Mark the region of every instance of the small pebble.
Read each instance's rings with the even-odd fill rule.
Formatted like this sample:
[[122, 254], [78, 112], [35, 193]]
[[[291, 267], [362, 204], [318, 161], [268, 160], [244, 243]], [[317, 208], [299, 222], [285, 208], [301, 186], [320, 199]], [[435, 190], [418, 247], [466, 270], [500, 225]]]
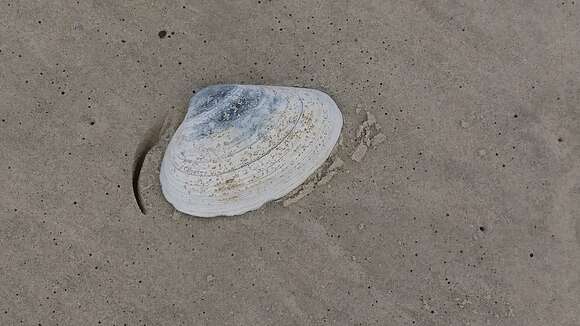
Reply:
[[366, 154], [368, 148], [362, 141], [357, 147], [353, 153], [351, 157], [352, 159], [353, 160], [360, 163]]
[[388, 138], [385, 137], [387, 136], [382, 133], [380, 133], [378, 134], [372, 138], [371, 143], [372, 146], [375, 147], [382, 143]]

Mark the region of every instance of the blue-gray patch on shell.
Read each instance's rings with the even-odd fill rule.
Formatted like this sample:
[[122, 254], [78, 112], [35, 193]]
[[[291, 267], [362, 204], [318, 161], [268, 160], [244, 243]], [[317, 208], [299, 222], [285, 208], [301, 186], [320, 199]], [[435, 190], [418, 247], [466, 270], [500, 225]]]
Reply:
[[217, 85], [213, 86], [210, 86], [203, 89], [197, 94], [191, 98], [190, 103], [190, 108], [187, 115], [186, 119], [190, 119], [198, 115], [211, 109], [220, 102], [224, 100], [227, 96], [231, 94], [232, 90], [236, 88], [236, 86], [230, 85]]
[[280, 99], [267, 94], [260, 90], [255, 88], [242, 87], [233, 85], [217, 85], [205, 88], [191, 99], [188, 113], [185, 120], [197, 127], [184, 136], [190, 141], [207, 137], [226, 129], [235, 128], [243, 132], [239, 135], [241, 139], [247, 139], [252, 135], [265, 133], [264, 126], [265, 117], [283, 107], [279, 105]]

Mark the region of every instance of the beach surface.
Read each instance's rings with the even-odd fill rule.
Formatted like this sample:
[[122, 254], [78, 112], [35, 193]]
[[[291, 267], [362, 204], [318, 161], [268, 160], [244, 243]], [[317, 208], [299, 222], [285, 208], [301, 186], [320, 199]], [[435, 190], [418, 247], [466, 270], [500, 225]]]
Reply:
[[[343, 0], [331, 1], [297, 1], [263, 0], [225, 1], [4, 0], [0, 2], [0, 281], [0, 325], [527, 325], [580, 325], [580, 2], [576, 1]], [[297, 194], [238, 217], [203, 219], [177, 213], [159, 192], [158, 169], [170, 132], [182, 119], [191, 96], [205, 86], [224, 83], [261, 84], [316, 88], [334, 98], [345, 119], [341, 139], [323, 172]], [[143, 213], [135, 200], [134, 185], [142, 199]]]

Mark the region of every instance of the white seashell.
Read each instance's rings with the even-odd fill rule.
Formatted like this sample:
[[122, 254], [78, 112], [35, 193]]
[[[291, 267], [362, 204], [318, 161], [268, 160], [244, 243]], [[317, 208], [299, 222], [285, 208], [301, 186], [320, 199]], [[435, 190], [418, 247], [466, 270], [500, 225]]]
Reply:
[[339, 137], [343, 121], [342, 116], [334, 101], [327, 95], [317, 90], [287, 87], [240, 85], [218, 85], [205, 88], [192, 97], [187, 115], [168, 145], [161, 165], [160, 180], [164, 196], [176, 209], [189, 215], [205, 217], [238, 215], [258, 208], [265, 203], [282, 197], [304, 182], [329, 156]]

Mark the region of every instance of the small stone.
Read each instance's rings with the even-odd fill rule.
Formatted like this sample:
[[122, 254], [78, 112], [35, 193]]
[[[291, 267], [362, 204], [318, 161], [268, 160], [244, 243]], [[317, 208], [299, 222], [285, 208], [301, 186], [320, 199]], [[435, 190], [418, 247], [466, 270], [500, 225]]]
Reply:
[[351, 157], [351, 159], [357, 162], [361, 162], [364, 157], [366, 154], [368, 148], [362, 141], [357, 147], [353, 153]]
[[378, 134], [372, 138], [371, 143], [371, 144], [373, 147], [377, 147], [378, 145], [382, 143], [387, 139], [385, 134], [382, 133], [380, 133]]
[[374, 115], [369, 112], [365, 112], [367, 113], [367, 122], [369, 125], [370, 126], [375, 126], [377, 122], [377, 121]]
[[333, 171], [341, 168], [344, 166], [344, 162], [340, 157], [336, 157], [332, 164], [330, 165], [329, 170], [329, 171]]
[[210, 283], [214, 281], [216, 279], [214, 275], [213, 274], [209, 274], [206, 279], [208, 283], [209, 281]]
[[325, 175], [321, 177], [317, 184], [318, 185], [323, 185], [328, 184], [333, 177], [337, 174], [339, 169], [343, 168], [344, 162], [340, 157], [336, 157], [336, 158], [333, 162], [328, 169], [328, 170]]
[[481, 157], [485, 156], [487, 153], [485, 149], [481, 149], [478, 151], [478, 155]]
[[357, 133], [357, 139], [363, 139], [366, 145], [370, 147], [371, 139], [372, 129], [379, 130], [380, 130], [380, 126], [377, 125], [377, 121], [375, 117], [371, 113], [367, 112], [367, 120], [362, 123], [359, 127]]
[[466, 121], [461, 121], [460, 124], [463, 129], [464, 127], [464, 129], [469, 127], [470, 125], [470, 123]]
[[361, 223], [358, 225], [358, 229], [361, 230], [363, 230], [365, 228], [365, 224]]

